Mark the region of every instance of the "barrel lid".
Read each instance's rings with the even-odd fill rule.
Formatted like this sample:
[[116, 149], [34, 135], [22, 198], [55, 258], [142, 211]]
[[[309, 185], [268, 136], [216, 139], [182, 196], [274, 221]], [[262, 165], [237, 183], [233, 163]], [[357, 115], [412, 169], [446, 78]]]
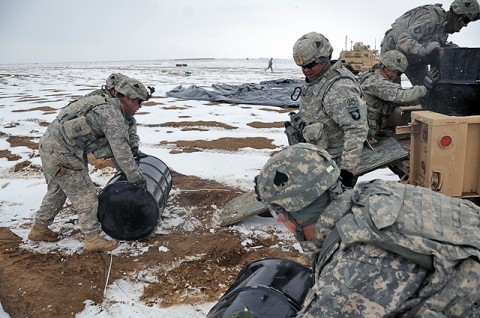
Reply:
[[107, 185], [100, 193], [98, 199], [99, 204], [97, 215], [103, 231], [115, 239], [124, 240], [139, 240], [146, 239], [156, 228], [159, 218], [159, 208], [157, 203], [151, 194], [136, 187], [132, 183], [125, 181], [120, 181]]

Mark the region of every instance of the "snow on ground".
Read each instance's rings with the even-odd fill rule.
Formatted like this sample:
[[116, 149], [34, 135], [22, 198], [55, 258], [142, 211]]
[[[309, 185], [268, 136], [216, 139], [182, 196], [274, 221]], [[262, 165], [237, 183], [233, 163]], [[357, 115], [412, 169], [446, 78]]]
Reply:
[[[231, 60], [194, 60], [176, 61], [172, 60], [14, 65], [2, 65], [0, 73], [0, 150], [7, 150], [23, 159], [11, 161], [0, 157], [0, 227], [9, 227], [18, 235], [25, 239], [29, 229], [20, 225], [30, 222], [46, 191], [46, 185], [42, 176], [39, 172], [14, 177], [10, 172], [17, 162], [28, 159], [35, 165], [40, 166], [39, 157], [30, 158], [32, 150], [26, 147], [11, 147], [6, 138], [10, 135], [40, 138], [47, 127], [41, 123], [53, 121], [59, 108], [64, 106], [76, 96], [81, 96], [104, 84], [106, 77], [113, 72], [120, 72], [140, 80], [146, 85], [154, 86], [156, 91], [152, 100], [161, 106], [144, 106], [136, 117], [139, 124], [138, 132], [141, 138], [141, 150], [161, 159], [172, 169], [180, 173], [213, 180], [247, 190], [251, 190], [253, 178], [268, 159], [272, 150], [259, 150], [246, 148], [236, 151], [207, 150], [200, 152], [170, 154], [171, 146], [167, 143], [182, 140], [213, 140], [224, 137], [263, 137], [272, 139], [277, 151], [288, 144], [282, 128], [257, 129], [246, 125], [252, 121], [267, 122], [287, 121], [286, 113], [277, 112], [278, 107], [244, 105], [212, 104], [206, 101], [180, 100], [165, 97], [165, 93], [179, 85], [208, 87], [216, 83], [238, 84], [284, 78], [302, 78], [301, 70], [290, 60], [274, 60], [274, 73], [264, 72], [269, 59]], [[146, 306], [139, 301], [143, 285], [122, 280], [106, 286], [104, 303], [99, 305], [86, 301], [84, 310], [76, 317], [204, 317], [213, 304], [209, 303], [193, 306], [186, 305], [163, 308]], [[209, 128], [204, 131], [191, 131], [157, 125], [165, 122], [194, 121], [199, 120], [221, 122], [238, 128], [232, 130]], [[252, 217], [234, 226], [239, 230], [247, 232], [257, 227], [276, 227], [275, 222], [256, 217]], [[378, 178], [398, 180], [396, 176], [387, 169], [381, 169], [361, 177], [360, 181]], [[62, 240], [62, 248], [74, 252], [81, 248], [79, 240]], [[92, 174], [93, 181], [104, 186], [112, 175]], [[24, 239], [24, 247], [37, 249], [48, 248], [40, 243], [33, 244]], [[0, 305], [0, 318], [8, 317]], [[51, 107], [55, 111], [47, 112], [38, 107]], [[188, 64], [186, 67], [175, 67], [176, 63]], [[173, 224], [161, 225], [167, 228]], [[66, 223], [59, 219], [55, 222]]]

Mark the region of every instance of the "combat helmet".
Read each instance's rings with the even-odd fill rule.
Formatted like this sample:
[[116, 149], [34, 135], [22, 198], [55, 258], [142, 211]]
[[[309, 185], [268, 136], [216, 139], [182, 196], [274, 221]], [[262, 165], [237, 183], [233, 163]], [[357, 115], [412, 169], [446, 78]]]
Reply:
[[402, 73], [404, 73], [406, 70], [408, 66], [408, 62], [406, 56], [400, 52], [395, 50], [391, 50], [384, 53], [380, 56], [380, 62], [389, 69], [393, 71], [398, 71]]
[[308, 64], [314, 61], [318, 62], [322, 61], [329, 61], [333, 52], [333, 48], [330, 43], [328, 39], [321, 34], [316, 32], [311, 32], [304, 35], [298, 39], [294, 45], [293, 50], [293, 56], [295, 63], [299, 66], [303, 66]]
[[106, 81], [105, 88], [108, 90], [115, 88], [115, 86], [119, 84], [122, 80], [127, 78], [129, 77], [120, 73], [111, 73], [113, 74], [109, 75]]
[[451, 10], [456, 14], [460, 16], [465, 16], [471, 21], [479, 20], [480, 16], [479, 3], [475, 0], [454, 0], [451, 5]]
[[135, 79], [127, 77], [120, 82], [115, 88], [117, 92], [129, 97], [131, 100], [138, 99], [144, 101], [149, 100], [150, 96], [145, 86], [139, 81]]
[[288, 212], [297, 212], [305, 208], [318, 198], [331, 187], [336, 184], [340, 174], [340, 170], [327, 151], [315, 145], [306, 143], [299, 143], [286, 148], [269, 159], [261, 170], [256, 180], [256, 191], [259, 199], [263, 202], [271, 205], [275, 204], [283, 208]]

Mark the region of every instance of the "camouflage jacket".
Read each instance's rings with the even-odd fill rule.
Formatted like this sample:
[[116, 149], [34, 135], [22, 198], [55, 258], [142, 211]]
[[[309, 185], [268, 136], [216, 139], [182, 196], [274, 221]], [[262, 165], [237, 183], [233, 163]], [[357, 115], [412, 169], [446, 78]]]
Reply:
[[302, 133], [306, 141], [320, 146], [328, 151], [341, 168], [354, 173], [359, 163], [364, 141], [366, 139], [368, 130], [366, 105], [362, 98], [360, 85], [354, 76], [341, 62], [336, 62], [325, 74], [313, 81], [307, 81], [303, 84], [298, 115], [307, 123]]
[[[408, 250], [414, 255], [425, 255], [433, 258], [434, 271], [428, 285], [421, 290], [424, 296], [441, 290], [448, 280], [446, 277], [451, 276], [459, 262], [472, 256], [480, 259], [480, 237], [479, 222], [480, 208], [470, 201], [452, 198], [426, 188], [398, 183], [391, 181], [375, 180], [371, 182], [357, 184], [355, 188], [347, 191], [337, 199], [331, 202], [321, 214], [316, 224], [316, 238], [314, 243], [303, 246], [309, 247], [313, 257], [312, 263], [316, 264], [316, 276], [321, 269], [320, 259], [315, 259], [315, 249], [319, 252], [327, 236], [335, 226], [341, 239], [340, 248], [344, 249], [354, 244], [362, 243], [375, 245], [392, 252], [392, 245], [400, 250]], [[331, 249], [328, 255], [322, 259], [328, 259], [337, 249]]]
[[[125, 116], [129, 124], [129, 144], [131, 149], [137, 148], [138, 150], [139, 146], [139, 143], [140, 139], [137, 132], [137, 122], [134, 116], [128, 115]], [[85, 95], [84, 97], [86, 97], [98, 95], [110, 96], [110, 94], [107, 89], [103, 86], [101, 87], [103, 88], [97, 89]]]
[[[407, 59], [411, 55], [417, 55], [420, 49], [428, 43], [436, 41], [442, 46], [446, 44], [448, 36], [446, 29], [447, 14], [440, 3], [433, 5], [425, 5], [414, 8], [408, 11], [401, 16], [392, 24], [392, 28], [386, 32], [382, 45], [382, 52], [395, 49], [407, 55]], [[411, 58], [408, 62], [411, 63]]]
[[415, 86], [408, 88], [403, 88], [400, 84], [387, 80], [380, 74], [378, 69], [372, 69], [359, 75], [359, 80], [364, 95], [364, 99], [367, 105], [369, 132], [369, 137], [373, 137], [378, 131], [386, 126], [386, 123], [396, 107], [401, 106], [415, 105], [419, 103], [421, 98], [426, 95], [427, 91], [426, 86]]
[[141, 178], [141, 173], [134, 159], [129, 145], [128, 122], [124, 116], [119, 100], [99, 95], [93, 96], [85, 97], [71, 103], [61, 110], [57, 118], [48, 128], [49, 134], [47, 135], [53, 138], [60, 144], [69, 149], [81, 161], [85, 161], [85, 154], [91, 152], [98, 158], [104, 158], [113, 157], [116, 163], [126, 176], [129, 181], [136, 181]]

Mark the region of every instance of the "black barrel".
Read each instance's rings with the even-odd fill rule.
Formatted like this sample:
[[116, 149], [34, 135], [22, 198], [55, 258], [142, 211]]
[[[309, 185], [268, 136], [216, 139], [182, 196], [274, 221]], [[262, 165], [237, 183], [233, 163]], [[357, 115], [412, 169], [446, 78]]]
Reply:
[[442, 48], [440, 51], [438, 62], [435, 66], [439, 69], [440, 74], [440, 78], [426, 97], [422, 105], [426, 109], [447, 115], [456, 116], [480, 115], [480, 48]]
[[293, 317], [300, 310], [307, 293], [312, 286], [313, 282], [312, 273], [310, 269], [294, 261], [281, 258], [267, 258], [255, 261], [249, 264], [239, 273], [234, 282], [221, 298], [218, 303], [214, 305], [208, 313], [207, 318], [220, 318], [243, 311], [246, 308], [258, 318], [282, 318]]
[[139, 160], [138, 164], [147, 182], [147, 192], [137, 188], [132, 183], [128, 182], [124, 173], [119, 171], [112, 177], [100, 193], [98, 199], [99, 203], [97, 215], [102, 227], [103, 231], [115, 239], [126, 240], [141, 240], [147, 238], [155, 229], [166, 205], [172, 185], [172, 176], [168, 167], [158, 158], [152, 156], [148, 156]]

